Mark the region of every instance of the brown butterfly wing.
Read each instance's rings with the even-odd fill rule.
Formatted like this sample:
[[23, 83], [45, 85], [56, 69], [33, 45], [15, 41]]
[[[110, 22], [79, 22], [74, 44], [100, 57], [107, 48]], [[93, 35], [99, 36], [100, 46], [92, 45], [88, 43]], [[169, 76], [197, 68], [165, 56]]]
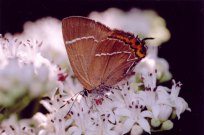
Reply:
[[111, 72], [108, 72], [106, 75], [108, 76], [104, 77], [103, 83], [104, 81], [104, 85], [110, 86], [114, 85], [123, 80], [128, 78], [129, 77], [135, 73], [132, 70], [133, 67], [135, 66], [134, 63], [130, 62], [126, 62], [126, 64], [124, 61], [124, 63], [115, 68], [116, 69]]
[[111, 31], [109, 28], [102, 24], [98, 22], [96, 22], [87, 18], [83, 17], [79, 17], [75, 16], [76, 17], [68, 17], [63, 19], [62, 22], [62, 27], [63, 35], [65, 43], [67, 42], [65, 41], [71, 41], [75, 39], [79, 39], [85, 37], [93, 37], [98, 41], [103, 39], [106, 38]]
[[132, 69], [134, 68], [136, 61], [135, 55], [133, 50], [126, 44], [126, 45], [122, 42], [119, 43], [121, 44], [117, 44], [118, 40], [115, 45], [114, 47], [116, 47], [115, 52], [120, 52], [122, 53], [115, 54], [111, 56], [110, 55], [109, 61], [106, 68], [105, 73], [103, 76], [103, 78], [102, 82], [104, 82], [104, 85], [110, 86], [114, 85], [130, 76], [131, 75], [133, 75], [133, 73]]
[[62, 29], [64, 41], [69, 59], [74, 73], [77, 78], [85, 88], [89, 90], [93, 89], [93, 85], [89, 78], [88, 69], [90, 66], [91, 59], [94, 58], [95, 54], [95, 50], [97, 45], [97, 42], [107, 37], [109, 32], [111, 32], [111, 30], [107, 27], [99, 23], [84, 17], [69, 17], [62, 20]]
[[91, 39], [83, 39], [66, 46], [66, 49], [68, 53], [68, 55], [72, 69], [74, 73], [77, 78], [85, 88], [89, 90], [93, 89], [93, 84], [91, 84], [91, 82], [89, 78], [88, 71], [88, 67], [90, 66], [90, 62], [91, 62], [95, 55], [95, 50], [97, 46], [97, 42], [93, 39], [89, 38]]
[[96, 53], [95, 57], [91, 63], [91, 65], [95, 65], [94, 66], [90, 66], [89, 71], [90, 80], [93, 84], [100, 85], [101, 83], [108, 86], [111, 86], [116, 84], [131, 74], [132, 74], [132, 70], [131, 69], [135, 62], [134, 57], [135, 57], [134, 53], [130, 47], [122, 41], [120, 41], [116, 39], [107, 39], [102, 41], [98, 44], [98, 45], [96, 49]]

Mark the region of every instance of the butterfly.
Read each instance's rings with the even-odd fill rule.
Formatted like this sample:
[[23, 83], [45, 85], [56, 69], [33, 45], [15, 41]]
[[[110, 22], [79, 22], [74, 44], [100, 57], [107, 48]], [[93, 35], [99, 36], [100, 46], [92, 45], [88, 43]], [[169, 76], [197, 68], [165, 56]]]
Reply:
[[136, 35], [136, 37], [132, 34], [121, 30], [111, 29], [103, 24], [90, 19], [85, 17], [74, 16], [62, 19], [62, 30], [64, 42], [70, 63], [73, 71], [76, 77], [85, 89], [85, 96], [89, 93], [95, 95], [97, 104], [101, 104], [104, 95], [104, 91], [108, 91], [112, 87], [122, 81], [129, 78], [130, 76], [134, 74], [133, 70], [135, 66], [140, 60], [146, 56], [147, 48], [145, 44], [145, 40], [154, 38], [145, 38], [141, 40]]

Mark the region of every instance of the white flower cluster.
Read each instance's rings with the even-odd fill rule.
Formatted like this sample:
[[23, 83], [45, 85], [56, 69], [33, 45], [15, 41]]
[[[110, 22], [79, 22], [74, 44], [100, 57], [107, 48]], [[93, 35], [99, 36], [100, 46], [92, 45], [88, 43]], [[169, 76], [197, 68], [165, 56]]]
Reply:
[[0, 105], [5, 106], [9, 106], [15, 103], [17, 99], [21, 98], [21, 96], [29, 96], [31, 99], [39, 96], [56, 87], [57, 87], [57, 76], [58, 68], [48, 60], [42, 56], [39, 52], [39, 48], [43, 44], [36, 41], [35, 42], [30, 40], [24, 41], [26, 42], [19, 41], [10, 36], [11, 37], [5, 38], [1, 37], [0, 40]]
[[14, 115], [13, 114], [10, 118], [2, 122], [0, 126], [0, 134], [3, 135], [36, 135], [35, 131], [36, 130], [32, 127], [28, 125], [32, 125], [32, 121], [29, 119], [26, 120], [26, 119], [19, 121], [18, 121], [16, 116]]
[[[137, 87], [130, 87], [131, 84], [125, 84], [119, 85], [120, 89], [112, 89], [107, 93], [108, 98], [104, 97], [104, 102], [100, 105], [96, 105], [90, 97], [91, 96], [85, 97], [80, 95], [76, 97], [70, 97], [70, 94], [66, 94], [66, 91], [70, 91], [70, 88], [77, 89], [81, 89], [81, 88], [70, 83], [72, 79], [68, 76], [65, 83], [69, 83], [64, 88], [65, 92], [59, 91], [55, 95], [41, 101], [41, 102], [50, 113], [45, 115], [41, 113], [37, 113], [33, 118], [32, 121], [35, 128], [32, 128], [27, 125], [27, 132], [32, 130], [32, 134], [43, 135], [56, 135], [60, 134], [65, 135], [71, 134], [76, 135], [86, 134], [84, 135], [94, 135], [98, 134], [105, 135], [115, 135], [124, 134], [130, 132], [131, 135], [139, 135], [144, 131], [150, 133], [155, 130], [170, 130], [173, 126], [171, 119], [175, 118], [175, 114], [179, 119], [181, 114], [186, 110], [191, 111], [184, 99], [178, 96], [180, 91], [181, 83], [179, 82], [177, 83], [173, 80], [172, 88], [168, 88], [163, 86], [156, 86], [156, 72], [144, 72], [141, 76], [142, 83], [138, 83]], [[13, 134], [19, 129], [23, 132], [21, 128], [20, 129], [22, 121], [17, 125], [12, 123], [8, 124], [2, 124], [1, 129], [6, 135], [12, 131], [14, 127]]]
[[24, 32], [15, 34], [15, 38], [16, 37], [21, 40], [32, 39], [34, 39], [38, 41], [43, 41], [43, 45], [41, 48], [41, 55], [46, 58], [58, 65], [62, 66], [60, 67], [66, 67], [67, 69], [68, 64], [69, 64], [67, 55], [63, 40], [62, 35], [61, 21], [56, 18], [50, 17], [46, 17], [37, 20], [34, 22], [29, 21], [24, 24], [23, 29], [23, 31]]
[[[42, 119], [38, 117], [38, 124], [47, 125], [39, 130], [43, 134], [56, 134], [60, 133], [67, 134], [77, 134], [96, 135], [94, 134], [113, 135], [124, 134], [131, 131], [133, 135], [134, 134], [140, 134], [143, 130], [149, 133], [156, 127], [162, 126], [159, 130], [170, 130], [173, 126], [171, 120], [175, 112], [178, 118], [180, 118], [180, 114], [187, 110], [191, 111], [184, 99], [178, 96], [180, 90], [181, 84], [180, 82], [177, 83], [173, 80], [172, 88], [168, 88], [163, 86], [156, 86], [156, 72], [147, 73], [149, 72], [144, 72], [141, 77], [143, 81], [138, 85], [138, 87], [132, 88], [128, 85], [121, 85], [120, 88], [122, 90], [111, 89], [109, 93], [105, 93], [108, 95], [108, 98], [104, 98], [102, 105], [97, 105], [88, 98], [79, 95], [77, 99], [71, 99], [65, 95], [57, 95], [52, 99], [42, 101], [42, 103], [50, 112], [50, 114], [46, 116], [41, 114], [36, 114], [44, 118], [42, 123]], [[69, 87], [64, 89], [70, 90]], [[140, 91], [139, 87], [143, 87]]]

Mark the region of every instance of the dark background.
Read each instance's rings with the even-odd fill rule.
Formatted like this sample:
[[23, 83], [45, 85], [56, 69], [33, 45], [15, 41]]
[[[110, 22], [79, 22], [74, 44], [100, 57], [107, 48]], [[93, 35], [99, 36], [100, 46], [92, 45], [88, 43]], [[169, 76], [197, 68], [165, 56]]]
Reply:
[[23, 24], [27, 21], [34, 21], [42, 17], [51, 16], [60, 19], [69, 16], [74, 15], [87, 16], [92, 11], [103, 11], [111, 7], [116, 7], [127, 11], [131, 8], [134, 7], [142, 9], [153, 9], [162, 17], [167, 21], [167, 27], [171, 33], [171, 38], [168, 42], [163, 44], [159, 49], [159, 56], [165, 58], [169, 62], [170, 70], [173, 75], [173, 78], [183, 83], [183, 86], [180, 95], [182, 97], [187, 101], [193, 112], [186, 112], [181, 115], [181, 119], [179, 121], [175, 120], [175, 124], [174, 129], [169, 132], [163, 132], [158, 134], [163, 135], [204, 135], [204, 116], [203, 118], [204, 110], [204, 94], [203, 90], [204, 86], [203, 76], [204, 50], [204, 33], [203, 25], [204, 11], [204, 3], [201, 1], [161, 1], [136, 1], [128, 0], [124, 1], [114, 0], [96, 0], [98, 1], [91, 0], [87, 1], [81, 0], [69, 1], [71, 0], [52, 0], [48, 1], [42, 0], [37, 0], [33, 1], [27, 0], [0, 0], [0, 33], [4, 34], [7, 32], [13, 33], [18, 32], [22, 32]]

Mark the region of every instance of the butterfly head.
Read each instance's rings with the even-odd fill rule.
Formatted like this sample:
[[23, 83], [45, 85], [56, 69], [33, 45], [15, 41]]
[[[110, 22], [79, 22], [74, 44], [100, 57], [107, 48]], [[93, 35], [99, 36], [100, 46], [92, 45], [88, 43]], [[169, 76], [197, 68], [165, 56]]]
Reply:
[[147, 43], [144, 41], [149, 40], [155, 39], [150, 37], [151, 38], [143, 38], [142, 40], [137, 36], [135, 39], [135, 43], [133, 47], [136, 51], [135, 52], [136, 56], [140, 58], [140, 59], [145, 57], [146, 55], [147, 50], [147, 46], [145, 44]]

